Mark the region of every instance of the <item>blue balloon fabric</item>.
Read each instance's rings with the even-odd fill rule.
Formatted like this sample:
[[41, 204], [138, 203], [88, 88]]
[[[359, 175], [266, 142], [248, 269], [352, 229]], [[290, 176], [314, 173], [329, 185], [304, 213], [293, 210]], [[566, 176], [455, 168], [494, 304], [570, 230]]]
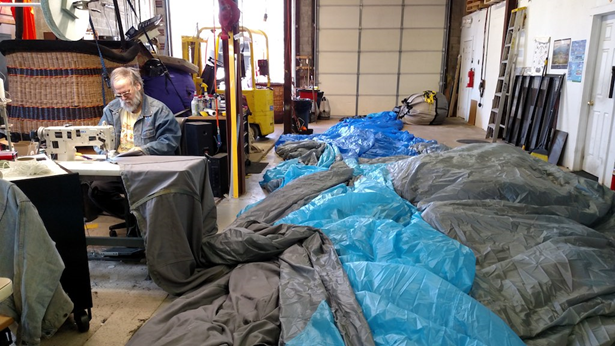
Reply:
[[[418, 143], [432, 143], [401, 130], [403, 125], [392, 111], [367, 115], [363, 118], [348, 118], [332, 127], [322, 135], [282, 135], [275, 146], [289, 141], [314, 140], [328, 143], [316, 166], [306, 166], [297, 159], [287, 161], [266, 172], [262, 183], [282, 186], [301, 176], [329, 168], [340, 155], [354, 171], [354, 186], [337, 185], [322, 193], [305, 206], [281, 219], [275, 224], [291, 224], [311, 226], [322, 230], [332, 241], [371, 329], [376, 345], [524, 345], [519, 337], [496, 315], [468, 295], [474, 281], [476, 261], [474, 253], [467, 247], [439, 232], [423, 220], [416, 208], [396, 193], [386, 164], [360, 164], [357, 158], [373, 158], [400, 155], [414, 156], [418, 154], [412, 146]], [[334, 322], [328, 307], [321, 305], [308, 326], [292, 341], [293, 345], [314, 344], [343, 345], [343, 341], [329, 338]]]
[[290, 141], [315, 140], [331, 144], [337, 147], [344, 159], [351, 158], [374, 158], [398, 155], [414, 156], [418, 153], [411, 147], [417, 143], [436, 143], [435, 141], [422, 139], [402, 130], [404, 123], [397, 119], [397, 113], [390, 112], [373, 113], [361, 118], [348, 118], [330, 128], [322, 134], [304, 135], [295, 135], [289, 134], [280, 136], [275, 145], [277, 146]]
[[414, 206], [397, 195], [395, 191], [372, 179], [362, 178], [356, 182], [354, 187], [339, 185], [324, 192], [305, 206], [279, 220], [275, 224], [288, 224], [307, 225], [321, 229], [333, 242], [342, 262], [369, 261], [391, 263], [402, 263], [423, 267], [455, 285], [465, 292], [469, 292], [473, 283], [475, 270], [475, 257], [470, 249], [434, 229], [422, 219]]
[[344, 263], [344, 268], [355, 291], [355, 295], [361, 306], [371, 328], [376, 345], [453, 345], [474, 346], [479, 345], [520, 346], [524, 344], [514, 332], [497, 316], [484, 306], [442, 278], [422, 268], [408, 265], [365, 262]]
[[289, 183], [293, 180], [302, 176], [321, 171], [326, 171], [328, 167], [306, 165], [302, 163], [297, 159], [292, 159], [281, 163], [277, 166], [271, 169], [267, 170], [263, 176], [263, 180], [259, 182], [260, 186], [263, 188], [269, 187], [269, 191], [272, 191]]
[[[276, 224], [289, 223], [320, 228], [332, 241], [347, 273], [377, 345], [520, 345], [524, 345], [516, 334], [498, 317], [467, 294], [472, 287], [475, 271], [475, 257], [470, 249], [434, 229], [422, 219], [414, 206], [397, 195], [388, 184], [386, 175], [379, 168], [371, 171], [374, 178], [364, 176], [357, 180], [354, 187], [339, 185], [329, 189], [300, 209], [279, 220]], [[355, 172], [364, 169], [354, 161]]]
[[305, 135], [282, 135], [276, 143], [276, 147], [287, 142], [306, 140], [314, 140], [327, 143], [327, 147], [321, 156], [316, 166], [305, 165], [296, 159], [288, 160], [273, 168], [267, 170], [260, 182], [261, 187], [271, 192], [297, 178], [309, 174], [328, 168], [340, 157], [355, 168], [356, 176], [361, 175], [365, 169], [371, 171], [381, 169], [383, 164], [373, 167], [369, 165], [359, 165], [357, 158], [375, 158], [399, 155], [414, 156], [419, 154], [412, 146], [418, 143], [429, 143], [436, 144], [436, 141], [422, 139], [402, 130], [403, 124], [394, 112], [383, 112], [381, 113], [374, 113], [362, 118], [349, 118], [333, 126], [323, 134]]
[[317, 346], [344, 346], [345, 344], [342, 337], [335, 324], [333, 315], [329, 306], [326, 301], [322, 301], [312, 316], [304, 330], [286, 344], [288, 346], [302, 346], [306, 345]]

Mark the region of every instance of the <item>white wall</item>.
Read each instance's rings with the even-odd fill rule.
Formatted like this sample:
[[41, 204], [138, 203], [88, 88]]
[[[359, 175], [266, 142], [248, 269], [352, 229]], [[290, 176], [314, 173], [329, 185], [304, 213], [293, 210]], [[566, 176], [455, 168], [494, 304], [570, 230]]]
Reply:
[[[549, 58], [551, 58], [554, 40], [570, 38], [572, 41], [585, 40], [590, 43], [592, 28], [592, 18], [590, 14], [590, 1], [564, 0], [558, 1], [557, 6], [553, 6], [553, 1], [545, 0], [520, 1], [520, 6], [528, 6], [528, 18], [526, 24], [526, 42], [525, 59], [531, 63], [534, 46], [534, 38], [541, 36], [551, 36], [551, 44]], [[595, 57], [589, 56], [586, 50], [586, 59], [581, 83], [566, 81], [562, 89], [557, 128], [568, 133], [566, 148], [563, 154], [563, 165], [572, 169], [579, 169], [574, 164], [575, 158], [583, 153], [577, 144], [579, 137], [585, 134], [580, 132], [580, 122], [587, 120], [587, 108], [582, 106], [587, 102], [582, 96], [587, 83], [591, 83], [591, 74], [587, 74], [587, 66]], [[550, 62], [547, 73], [558, 74], [567, 73], [567, 70], [552, 70]]]
[[[458, 95], [457, 106], [457, 116], [462, 117], [468, 120], [471, 100], [476, 100], [480, 102], [479, 87], [482, 71], [484, 67], [483, 58], [483, 44], [485, 37], [485, 22], [487, 18], [487, 11], [478, 11], [464, 17], [462, 21], [462, 30], [460, 51], [461, 55], [460, 57], [461, 61], [460, 70]], [[472, 88], [467, 87], [469, 79], [468, 72], [473, 67], [475, 71], [474, 84]], [[467, 43], [471, 42], [471, 49], [468, 53]], [[482, 126], [478, 119], [475, 124], [477, 126]]]
[[[502, 40], [502, 35], [504, 28], [505, 5], [503, 2], [480, 11], [475, 12], [464, 17], [464, 22], [471, 18], [471, 25], [462, 27], [461, 47], [463, 48], [464, 41], [473, 38], [474, 51], [472, 57], [473, 63], [469, 65], [461, 63], [460, 85], [457, 112], [457, 117], [463, 117], [468, 120], [471, 100], [477, 100], [480, 105], [477, 110], [475, 126], [487, 129], [499, 69]], [[473, 88], [466, 88], [468, 78], [467, 73], [471, 67], [475, 68], [475, 82]], [[481, 80], [481, 74], [484, 69], [482, 77], [485, 81], [485, 90], [481, 99], [478, 85]], [[485, 35], [485, 21], [487, 25], [487, 31]], [[483, 53], [483, 41], [486, 47]]]
[[[582, 1], [576, 0], [521, 0], [519, 5], [528, 7], [525, 30], [520, 45], [519, 58], [517, 62], [517, 67], [528, 67], [533, 60], [534, 38], [539, 37], [551, 37], [551, 43], [549, 57], [551, 61], [553, 41], [558, 39], [587, 40], [587, 44], [584, 69], [581, 83], [566, 81], [562, 89], [557, 128], [568, 133], [567, 143], [563, 155], [562, 165], [571, 169], [580, 169], [586, 128], [585, 124], [588, 113], [586, 104], [592, 81], [594, 54], [591, 49], [595, 43], [591, 41], [592, 32], [596, 19], [592, 14], [596, 12], [596, 6], [603, 6], [615, 12], [615, 6], [608, 0]], [[489, 7], [490, 13], [487, 17], [489, 31], [488, 56], [486, 60], [486, 87], [483, 100], [483, 107], [478, 109], [476, 125], [486, 130], [488, 125], [489, 114], [497, 80], [505, 12], [504, 2]], [[462, 37], [476, 32], [477, 28], [463, 28]], [[567, 73], [567, 70], [561, 70], [551, 69], [551, 63], [546, 73], [556, 74]], [[477, 82], [470, 98], [478, 99]], [[461, 70], [461, 77], [467, 76], [467, 70]], [[478, 12], [487, 12], [486, 8]], [[480, 43], [475, 40], [475, 47]]]

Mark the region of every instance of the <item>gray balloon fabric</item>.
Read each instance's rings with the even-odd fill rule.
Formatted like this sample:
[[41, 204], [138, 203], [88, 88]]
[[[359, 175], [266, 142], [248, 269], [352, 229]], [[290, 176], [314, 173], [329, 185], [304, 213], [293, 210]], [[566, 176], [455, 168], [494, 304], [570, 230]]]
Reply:
[[613, 192], [597, 183], [563, 171], [559, 168], [529, 155], [518, 148], [503, 144], [472, 144], [439, 153], [417, 157], [395, 163], [390, 166], [395, 189], [401, 196], [422, 209], [432, 202], [441, 201], [474, 200], [500, 200], [522, 204], [547, 207], [559, 214], [582, 224], [590, 226], [604, 221], [605, 217], [611, 210], [613, 199]]
[[389, 168], [396, 192], [421, 208], [423, 218], [435, 228], [472, 249], [477, 257], [477, 273], [471, 295], [502, 318], [528, 345], [548, 345], [577, 344], [610, 345], [615, 341], [615, 230], [607, 226], [613, 225], [614, 193], [602, 185], [563, 171], [557, 167], [535, 158], [516, 148], [503, 144], [474, 144], [439, 153], [412, 158], [392, 164]]
[[[470, 248], [476, 257], [476, 276], [470, 295], [498, 316], [529, 345], [592, 344], [611, 345], [615, 337], [615, 194], [603, 186], [566, 172], [511, 146], [495, 144], [473, 144], [445, 151], [427, 151], [424, 155], [408, 158], [399, 157], [386, 167], [396, 193], [419, 207], [423, 218], [434, 228]], [[132, 167], [135, 175], [123, 177], [135, 189], [129, 190], [129, 197], [147, 238], [147, 245], [157, 247], [159, 253], [148, 252], [148, 263], [153, 255], [151, 268], [169, 292], [182, 295], [136, 332], [128, 345], [227, 345], [285, 344], [300, 334], [324, 300], [331, 308], [337, 329], [346, 345], [374, 345], [373, 336], [330, 239], [314, 227], [274, 223], [305, 206], [324, 191], [352, 180], [353, 170], [340, 161], [324, 171], [297, 178], [240, 215], [234, 223], [221, 233], [216, 232], [215, 211], [205, 187], [207, 172], [201, 161], [171, 163], [190, 173], [172, 174], [162, 180], [152, 173], [154, 166]], [[175, 248], [167, 234], [178, 231], [185, 239], [181, 244], [185, 257], [170, 256]], [[175, 187], [182, 179], [192, 188], [185, 191]], [[151, 221], [138, 217], [146, 213], [157, 215]]]
[[[273, 222], [304, 205], [324, 190], [349, 180], [352, 176], [352, 170], [346, 166], [324, 172], [308, 180], [301, 178], [280, 189], [241, 216], [223, 232], [218, 233], [215, 224], [215, 207], [208, 184], [205, 159], [192, 158], [170, 159], [166, 162], [154, 164], [140, 160], [124, 161], [124, 179], [132, 209], [146, 238], [148, 268], [154, 281], [169, 293], [183, 295], [150, 320], [133, 335], [128, 345], [276, 345], [296, 335], [299, 325], [294, 317], [301, 311], [307, 318], [318, 308], [308, 300], [296, 299], [307, 296], [325, 298], [332, 306], [338, 327], [347, 345], [373, 345], [369, 327], [363, 316], [331, 242], [315, 228], [305, 226], [283, 225], [272, 226]], [[306, 282], [304, 271], [313, 273]], [[303, 258], [295, 253], [307, 256]]]
[[288, 142], [280, 145], [275, 148], [276, 154], [285, 160], [291, 160], [289, 159], [299, 158], [299, 161], [307, 165], [316, 165], [319, 159], [326, 147], [327, 143], [309, 140], [304, 141]]

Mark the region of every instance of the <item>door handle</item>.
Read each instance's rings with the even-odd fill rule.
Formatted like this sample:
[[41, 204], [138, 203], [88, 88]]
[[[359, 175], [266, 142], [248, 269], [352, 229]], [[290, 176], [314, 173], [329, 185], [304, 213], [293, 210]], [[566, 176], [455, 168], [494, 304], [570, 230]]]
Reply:
[[594, 105], [594, 101], [592, 100], [591, 100], [586, 103], [590, 106], [593, 106]]

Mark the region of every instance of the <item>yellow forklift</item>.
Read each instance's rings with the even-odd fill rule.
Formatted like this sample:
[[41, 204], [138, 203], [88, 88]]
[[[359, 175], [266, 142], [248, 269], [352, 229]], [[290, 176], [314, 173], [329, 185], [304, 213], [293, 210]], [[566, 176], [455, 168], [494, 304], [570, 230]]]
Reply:
[[[253, 34], [263, 35], [265, 42], [266, 61], [265, 66], [269, 67], [269, 59], [268, 36], [261, 30], [250, 29], [243, 27], [239, 27], [239, 35], [247, 34], [249, 39], [250, 59], [250, 70], [252, 81], [251, 88], [246, 89], [242, 89], [242, 93], [246, 98], [251, 113], [248, 117], [248, 121], [255, 137], [265, 137], [274, 132], [274, 94], [271, 84], [269, 71], [266, 72], [267, 81], [265, 87], [258, 87], [256, 81], [256, 67], [254, 55]], [[202, 73], [204, 67], [202, 47], [204, 45], [207, 53], [208, 40], [200, 38], [202, 32], [212, 32], [216, 38], [214, 52], [219, 52], [220, 42], [220, 28], [206, 27], [202, 27], [198, 32], [196, 37], [182, 36], [182, 48], [183, 58], [198, 66]], [[203, 82], [200, 75], [193, 76], [197, 90], [202, 90]], [[217, 89], [217, 85], [214, 85], [215, 91], [218, 95], [224, 92]], [[218, 63], [217, 58], [219, 58], [215, 53], [214, 64]]]

